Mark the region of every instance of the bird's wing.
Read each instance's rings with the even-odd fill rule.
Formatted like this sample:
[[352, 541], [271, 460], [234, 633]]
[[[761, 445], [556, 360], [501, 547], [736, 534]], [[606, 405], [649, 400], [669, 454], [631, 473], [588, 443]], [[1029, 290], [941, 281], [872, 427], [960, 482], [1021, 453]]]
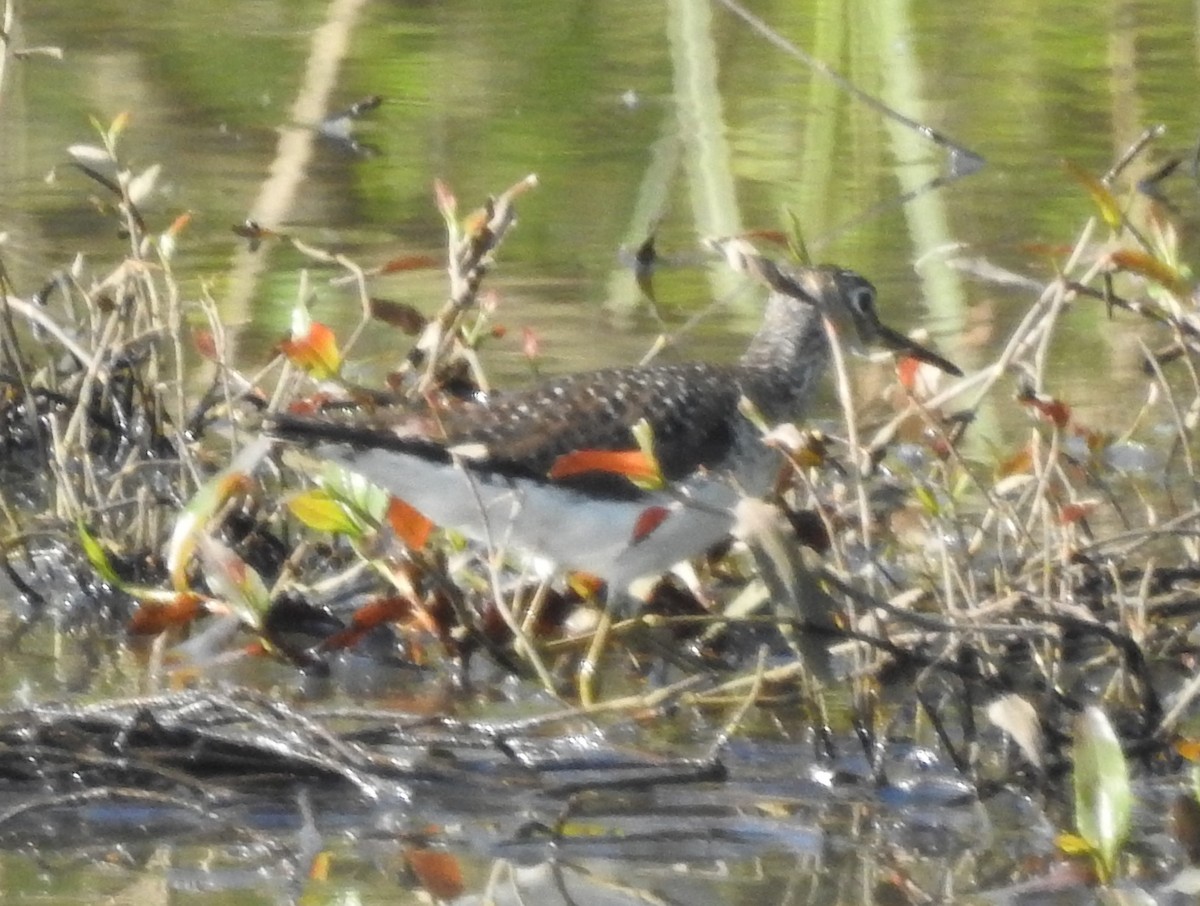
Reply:
[[437, 411], [382, 411], [349, 419], [277, 415], [267, 428], [271, 434], [307, 444], [344, 443], [358, 447], [384, 449], [446, 461], [456, 449], [471, 468], [545, 479], [558, 457], [583, 450], [627, 450], [637, 448], [631, 428], [644, 418], [651, 426], [662, 471], [669, 480], [679, 478], [701, 467], [717, 464], [731, 448], [740, 392], [730, 368], [698, 363], [604, 370], [556, 377], [524, 390], [494, 394], [489, 400], [452, 403]]

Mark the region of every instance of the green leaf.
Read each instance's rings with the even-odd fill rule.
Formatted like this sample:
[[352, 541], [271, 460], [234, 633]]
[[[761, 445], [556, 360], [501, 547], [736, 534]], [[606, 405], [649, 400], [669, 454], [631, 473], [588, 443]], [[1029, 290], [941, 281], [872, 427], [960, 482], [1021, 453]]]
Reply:
[[106, 144], [111, 151], [115, 150], [118, 140], [128, 125], [132, 115], [127, 111], [122, 111], [115, 116], [105, 132], [105, 136]]
[[1060, 851], [1069, 856], [1082, 856], [1095, 857], [1095, 852], [1087, 841], [1077, 835], [1065, 832], [1057, 835], [1055, 839], [1055, 844]]
[[364, 525], [348, 511], [347, 507], [333, 497], [327, 489], [316, 488], [291, 496], [287, 502], [288, 510], [305, 526], [320, 532], [339, 534], [358, 539], [364, 534]]
[[199, 538], [208, 530], [209, 523], [234, 494], [246, 491], [250, 486], [249, 475], [233, 470], [232, 466], [212, 478], [200, 487], [177, 517], [167, 548], [167, 567], [175, 590], [184, 590], [188, 587], [187, 570]]
[[1118, 738], [1109, 720], [1099, 707], [1090, 706], [1076, 718], [1073, 750], [1076, 829], [1095, 853], [1102, 880], [1107, 883], [1113, 878], [1117, 857], [1129, 833], [1133, 800], [1127, 764]]
[[242, 560], [233, 550], [210, 535], [205, 534], [198, 537], [197, 550], [207, 583], [216, 598], [220, 599], [237, 615], [244, 625], [255, 630], [261, 629], [262, 618], [270, 607], [270, 592], [259, 574]]
[[644, 490], [656, 490], [665, 487], [667, 481], [663, 475], [659, 461], [655, 452], [655, 439], [652, 425], [645, 418], [641, 418], [633, 426], [631, 431], [639, 450], [649, 463], [653, 474], [643, 479], [630, 478], [636, 485]]
[[95, 571], [105, 582], [117, 588], [122, 588], [123, 584], [111, 564], [106, 551], [96, 538], [92, 536], [81, 519], [77, 523], [77, 529], [85, 555]]
[[346, 507], [352, 517], [377, 526], [383, 523], [386, 518], [390, 499], [388, 493], [359, 474], [334, 463], [325, 463], [318, 480], [321, 489], [333, 500]]
[[787, 222], [788, 247], [791, 254], [801, 265], [808, 266], [812, 264], [811, 256], [807, 247], [799, 217], [794, 210], [789, 207], [785, 207], [784, 212]]
[[919, 484], [914, 487], [914, 493], [917, 500], [927, 514], [932, 517], [937, 517], [940, 513], [940, 507], [937, 499], [935, 495], [928, 487]]
[[753, 401], [744, 395], [739, 398], [738, 405], [738, 412], [745, 418], [762, 434], [767, 434], [771, 428], [765, 417], [753, 402]]

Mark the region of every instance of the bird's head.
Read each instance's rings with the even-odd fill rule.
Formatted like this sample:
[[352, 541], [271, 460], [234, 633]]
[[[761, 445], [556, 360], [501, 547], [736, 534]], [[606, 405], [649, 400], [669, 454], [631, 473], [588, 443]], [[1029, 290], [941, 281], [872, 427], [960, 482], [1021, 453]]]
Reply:
[[767, 277], [773, 292], [780, 292], [800, 302], [815, 305], [831, 325], [846, 346], [857, 352], [874, 347], [881, 347], [932, 365], [954, 376], [963, 375], [959, 368], [941, 356], [880, 321], [877, 310], [875, 287], [865, 278], [853, 271], [835, 266], [821, 265], [810, 267], [774, 268], [775, 273]]

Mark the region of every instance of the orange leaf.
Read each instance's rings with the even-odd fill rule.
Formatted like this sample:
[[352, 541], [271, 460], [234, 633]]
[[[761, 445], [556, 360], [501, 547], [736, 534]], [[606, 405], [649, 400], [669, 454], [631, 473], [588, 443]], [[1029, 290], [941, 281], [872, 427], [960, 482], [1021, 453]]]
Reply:
[[378, 270], [378, 274], [389, 274], [399, 272], [430, 269], [440, 267], [441, 263], [437, 258], [424, 254], [412, 254], [397, 257], [389, 260], [380, 266]]
[[1200, 740], [1186, 739], [1179, 739], [1174, 744], [1174, 748], [1180, 756], [1191, 762], [1200, 762]]
[[896, 369], [899, 381], [902, 387], [910, 393], [914, 391], [917, 383], [917, 378], [921, 365], [919, 360], [911, 356], [902, 356], [896, 363]]
[[291, 362], [319, 381], [332, 377], [338, 373], [341, 363], [334, 333], [327, 325], [313, 321], [304, 335], [283, 340], [280, 344], [280, 349]]
[[1095, 509], [1098, 504], [1094, 501], [1082, 501], [1062, 506], [1059, 512], [1058, 520], [1060, 524], [1065, 525], [1073, 524], [1081, 520], [1086, 517], [1088, 513]]
[[1083, 428], [1076, 426], [1075, 433], [1084, 439], [1090, 453], [1094, 455], [1102, 452], [1111, 445], [1114, 439], [1111, 433], [1093, 430], [1088, 428]]
[[190, 592], [181, 592], [173, 601], [166, 603], [143, 603], [132, 615], [127, 625], [127, 632], [133, 635], [156, 635], [170, 628], [185, 625], [206, 612], [203, 599], [200, 595]]
[[405, 850], [404, 855], [409, 867], [424, 890], [437, 900], [451, 900], [461, 895], [464, 890], [463, 876], [458, 859], [449, 853], [422, 849], [412, 848]]
[[1087, 190], [1096, 204], [1105, 223], [1114, 230], [1118, 230], [1122, 226], [1123, 216], [1119, 204], [1107, 186], [1098, 178], [1074, 162], [1064, 160], [1064, 166], [1068, 174]]
[[596, 598], [605, 587], [604, 580], [590, 573], [579, 571], [573, 571], [568, 574], [567, 581], [569, 588], [582, 598], [586, 600]]
[[192, 211], [186, 211], [177, 216], [166, 231], [168, 235], [175, 237], [187, 227], [192, 218]]
[[331, 862], [331, 853], [328, 851], [322, 851], [315, 856], [309, 868], [308, 876], [309, 880], [324, 882], [329, 880], [329, 873]]
[[789, 239], [786, 233], [781, 230], [771, 229], [755, 229], [741, 233], [741, 237], [752, 241], [757, 240], [768, 241], [785, 248], [789, 245]]
[[547, 475], [552, 480], [558, 480], [592, 472], [602, 472], [621, 475], [635, 482], [653, 482], [661, 478], [656, 464], [641, 450], [612, 451], [608, 450], [581, 450], [558, 456]]
[[1031, 449], [1027, 446], [999, 463], [996, 470], [997, 477], [1004, 478], [1018, 474], [1027, 474], [1033, 471], [1033, 461]]
[[1034, 242], [1025, 242], [1016, 244], [1018, 249], [1029, 254], [1050, 257], [1064, 257], [1070, 255], [1073, 250], [1072, 246], [1064, 244], [1053, 244]]
[[480, 236], [486, 228], [489, 221], [489, 214], [487, 210], [481, 208], [474, 211], [464, 219], [461, 226], [463, 234], [472, 238]]
[[388, 521], [396, 535], [412, 550], [424, 549], [434, 524], [417, 510], [399, 498], [392, 497], [389, 502], [387, 516]]
[[398, 596], [390, 596], [386, 598], [376, 600], [358, 609], [352, 617], [352, 624], [359, 629], [368, 630], [388, 622], [394, 622], [409, 616], [413, 613], [414, 609], [412, 602], [406, 598]]
[[1177, 296], [1187, 295], [1187, 282], [1177, 269], [1144, 251], [1129, 249], [1119, 249], [1110, 253], [1109, 260], [1116, 268], [1136, 274], [1159, 284]]

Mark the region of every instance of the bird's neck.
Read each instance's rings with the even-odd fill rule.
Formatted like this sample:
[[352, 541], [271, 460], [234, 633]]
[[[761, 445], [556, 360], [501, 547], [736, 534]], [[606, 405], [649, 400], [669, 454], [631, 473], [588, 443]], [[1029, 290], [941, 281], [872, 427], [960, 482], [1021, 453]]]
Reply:
[[739, 362], [744, 391], [769, 421], [789, 421], [798, 419], [826, 368], [830, 355], [827, 337], [820, 312], [816, 305], [794, 299], [781, 293], [770, 293], [762, 324]]

